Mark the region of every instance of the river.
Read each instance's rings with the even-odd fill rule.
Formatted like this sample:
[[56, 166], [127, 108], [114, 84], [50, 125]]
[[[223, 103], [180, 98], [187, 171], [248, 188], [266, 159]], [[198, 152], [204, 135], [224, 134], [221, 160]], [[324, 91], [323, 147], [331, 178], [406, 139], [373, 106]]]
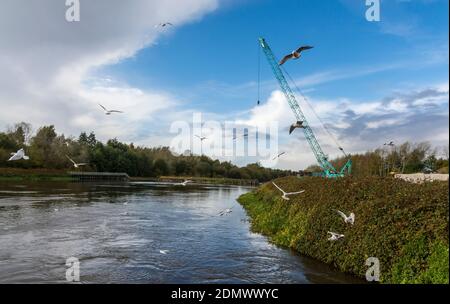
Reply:
[[[252, 188], [225, 186], [190, 185], [186, 187], [142, 182], [117, 184], [99, 183], [49, 183], [1, 182], [0, 187], [0, 283], [66, 283], [66, 258], [75, 257], [80, 261], [80, 278], [83, 283], [361, 283], [359, 279], [338, 272], [324, 264], [271, 244], [265, 237], [251, 232], [246, 212], [235, 200], [241, 195]], [[223, 216], [218, 215], [221, 210], [232, 207], [232, 212]]]

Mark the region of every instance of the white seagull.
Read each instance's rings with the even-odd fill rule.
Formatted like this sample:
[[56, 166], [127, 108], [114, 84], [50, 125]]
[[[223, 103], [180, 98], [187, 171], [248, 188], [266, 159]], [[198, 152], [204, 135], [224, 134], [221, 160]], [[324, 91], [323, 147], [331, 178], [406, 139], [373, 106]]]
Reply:
[[303, 121], [296, 121], [298, 122], [294, 123], [290, 126], [289, 133], [290, 134], [297, 128], [304, 128], [303, 123]]
[[286, 192], [273, 182], [271, 183], [279, 190], [283, 193], [282, 198], [285, 200], [289, 200], [289, 197], [287, 196], [293, 195], [300, 194], [306, 191], [304, 190], [300, 190], [302, 191], [288, 193]]
[[202, 141], [202, 142], [208, 138], [206, 137], [196, 135], [194, 135]]
[[348, 216], [341, 211], [337, 210], [335, 210], [344, 220], [345, 223], [349, 223], [349, 224], [353, 225], [355, 221], [355, 214], [353, 212]]
[[68, 156], [66, 154], [66, 156], [73, 164], [74, 168], [79, 168], [81, 166], [85, 166], [89, 164], [87, 163], [77, 163]]
[[280, 62], [279, 64], [280, 66], [282, 65], [286, 62], [291, 59], [298, 59], [301, 57], [301, 53], [306, 50], [312, 49], [314, 47], [310, 46], [303, 46], [294, 51], [290, 54], [285, 56]]
[[342, 238], [344, 238], [344, 235], [342, 234], [340, 234], [332, 232], [328, 232], [328, 234], [332, 235], [327, 239], [330, 241], [336, 241]]
[[104, 110], [105, 114], [106, 115], [110, 115], [114, 113], [123, 113], [122, 111], [114, 110], [110, 110], [106, 109], [103, 105], [99, 104], [100, 107]]
[[182, 182], [175, 185], [186, 186], [187, 186], [188, 183], [192, 183], [192, 181], [190, 180], [186, 180]]
[[169, 251], [170, 250], [159, 250], [160, 253], [166, 255]]
[[225, 209], [218, 213], [220, 214], [217, 215], [222, 216], [223, 216], [227, 214], [232, 213], [232, 208], [234, 207], [229, 208]]
[[23, 148], [16, 152], [11, 153], [11, 157], [7, 160], [10, 161], [14, 161], [22, 159], [27, 160], [29, 160], [29, 157], [25, 155], [25, 152]]

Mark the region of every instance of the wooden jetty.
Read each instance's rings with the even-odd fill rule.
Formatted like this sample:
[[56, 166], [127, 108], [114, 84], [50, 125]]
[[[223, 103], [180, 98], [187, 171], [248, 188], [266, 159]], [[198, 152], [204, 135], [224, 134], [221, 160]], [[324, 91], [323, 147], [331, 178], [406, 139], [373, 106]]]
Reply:
[[125, 173], [120, 173], [98, 172], [83, 172], [79, 171], [81, 172], [68, 172], [69, 176], [74, 180], [79, 181], [121, 181], [121, 182], [130, 180], [130, 177]]

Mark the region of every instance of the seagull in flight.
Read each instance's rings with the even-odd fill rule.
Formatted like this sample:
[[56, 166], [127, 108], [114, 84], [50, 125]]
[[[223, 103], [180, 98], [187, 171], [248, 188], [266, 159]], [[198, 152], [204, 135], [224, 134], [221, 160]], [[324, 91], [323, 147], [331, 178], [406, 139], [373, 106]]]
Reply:
[[314, 47], [310, 46], [303, 46], [294, 51], [290, 54], [285, 56], [280, 62], [279, 64], [280, 66], [282, 65], [286, 62], [291, 59], [298, 59], [301, 57], [301, 53], [306, 50], [312, 49]]
[[123, 113], [122, 111], [114, 110], [110, 110], [106, 109], [103, 105], [99, 104], [100, 107], [104, 110], [105, 114], [106, 115], [110, 115], [114, 113]]
[[350, 215], [348, 216], [341, 211], [337, 210], [335, 210], [344, 220], [344, 222], [349, 224], [353, 225], [355, 221], [355, 215], [354, 213], [350, 213]]
[[186, 180], [182, 182], [175, 185], [186, 186], [187, 186], [188, 183], [192, 183], [192, 181], [190, 180]]
[[169, 26], [173, 26], [173, 24], [169, 22], [164, 22], [166, 23], [161, 23], [157, 25], [155, 25], [155, 28], [161, 27], [163, 28]]
[[74, 168], [79, 168], [81, 166], [85, 166], [89, 164], [87, 163], [77, 163], [68, 156], [66, 154], [66, 156], [73, 164]]
[[336, 241], [342, 238], [344, 238], [344, 235], [342, 234], [340, 234], [332, 232], [328, 232], [328, 234], [332, 235], [327, 239], [330, 241]]
[[160, 253], [165, 255], [168, 254], [169, 250], [159, 250]]
[[202, 142], [208, 138], [206, 137], [196, 135], [194, 135], [202, 141]]
[[233, 207], [225, 209], [218, 213], [220, 214], [217, 215], [222, 216], [232, 213], [232, 211]]
[[384, 146], [389, 146], [393, 147], [395, 145], [393, 141], [388, 142], [390, 143], [385, 143]]
[[11, 153], [11, 157], [7, 160], [10, 161], [14, 161], [22, 159], [27, 160], [29, 160], [29, 157], [25, 155], [25, 152], [23, 148], [16, 152]]
[[272, 159], [273, 160], [277, 159], [278, 158], [287, 153], [285, 152], [283, 152], [279, 154]]
[[295, 129], [300, 128], [304, 128], [303, 121], [296, 121], [298, 122], [294, 123], [290, 126], [289, 133], [290, 135]]
[[296, 192], [292, 192], [290, 193], [286, 192], [273, 182], [271, 183], [279, 190], [283, 193], [282, 198], [285, 200], [289, 200], [289, 197], [287, 196], [293, 195], [300, 194], [306, 191], [304, 190], [303, 190]]

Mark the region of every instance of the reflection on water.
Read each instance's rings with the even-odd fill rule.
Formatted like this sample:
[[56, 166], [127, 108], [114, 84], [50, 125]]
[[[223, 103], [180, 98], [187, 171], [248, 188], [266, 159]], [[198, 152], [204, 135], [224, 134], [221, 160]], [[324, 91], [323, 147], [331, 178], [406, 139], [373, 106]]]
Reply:
[[[66, 263], [68, 257], [77, 257], [80, 261], [81, 280], [85, 283], [351, 283], [360, 281], [352, 277], [335, 272], [325, 265], [269, 244], [265, 237], [250, 232], [249, 225], [245, 212], [236, 201], [236, 197], [250, 189], [242, 187], [191, 185], [184, 187], [150, 183], [101, 184], [31, 183], [25, 184], [1, 183], [0, 188], [0, 283], [65, 283]], [[218, 216], [219, 211], [233, 206], [233, 212], [226, 216]]]

